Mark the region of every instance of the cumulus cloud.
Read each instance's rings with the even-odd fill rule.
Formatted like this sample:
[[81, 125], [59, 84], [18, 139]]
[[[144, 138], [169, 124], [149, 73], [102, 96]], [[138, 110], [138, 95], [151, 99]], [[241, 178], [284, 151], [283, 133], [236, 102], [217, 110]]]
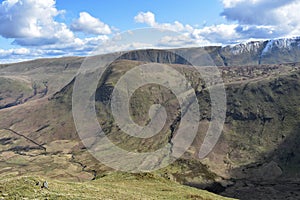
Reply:
[[134, 18], [137, 23], [143, 23], [147, 24], [151, 26], [155, 26], [156, 25], [155, 16], [153, 13], [148, 11], [149, 12], [141, 12], [136, 16]]
[[[160, 23], [156, 21], [155, 16], [152, 12], [141, 12], [134, 18], [137, 23], [144, 23], [154, 28], [158, 28], [167, 29], [179, 32], [189, 36], [198, 44], [202, 45], [213, 44], [230, 44], [244, 41], [248, 41], [250, 37], [255, 40], [296, 36], [300, 36], [300, 16], [298, 13], [300, 9], [300, 0], [222, 0], [224, 8], [223, 12], [221, 14], [227, 21], [226, 23], [206, 26], [199, 28], [194, 27], [188, 24], [183, 24], [177, 21], [170, 23]], [[174, 39], [169, 42], [179, 42]], [[191, 41], [187, 41], [188, 44]]]
[[276, 25], [286, 19], [286, 15], [288, 14], [288, 9], [284, 10], [285, 15], [279, 15], [278, 11], [283, 9], [286, 6], [291, 4], [295, 2], [295, 0], [240, 0], [235, 2], [235, 4], [231, 3], [230, 7], [225, 7], [225, 8], [222, 14], [229, 20], [237, 21], [242, 24], [268, 25]]
[[103, 43], [109, 39], [108, 36], [100, 35], [101, 36], [79, 39], [81, 38], [75, 38], [72, 42], [52, 44], [45, 45], [39, 46], [34, 46], [18, 48], [4, 49], [0, 49], [0, 57], [1, 63], [7, 63], [23, 61], [31, 59], [35, 59], [39, 58], [48, 57], [46, 58], [61, 56], [85, 56], [92, 52]]
[[22, 45], [39, 45], [40, 42], [53, 43], [61, 41], [70, 41], [74, 39], [74, 35], [67, 27], [64, 23], [60, 23], [54, 20], [55, 17], [64, 12], [64, 11], [56, 9], [54, 0], [42, 0], [44, 1], [36, 0], [4, 0], [0, 6], [0, 35], [6, 38], [16, 38], [15, 43]]
[[80, 15], [80, 17], [71, 24], [71, 30], [76, 31], [83, 32], [85, 33], [98, 35], [99, 34], [111, 34], [111, 28], [106, 24], [99, 20], [100, 19], [95, 18], [88, 13], [86, 12], [81, 12]]
[[300, 0], [223, 0], [224, 10], [222, 14], [227, 20], [239, 23], [239, 28], [237, 29], [241, 34], [245, 34], [245, 37], [254, 36], [258, 37], [259, 36], [263, 38], [282, 37], [300, 34], [300, 15], [298, 14], [300, 7]]
[[175, 36], [176, 37], [170, 36], [162, 38], [160, 45], [168, 47], [169, 46], [177, 46], [180, 44], [183, 46], [192, 46], [221, 45], [225, 43], [230, 43], [236, 39], [240, 37], [236, 30], [239, 25], [233, 24], [228, 25], [224, 24], [209, 26], [199, 29], [192, 26], [188, 24], [183, 24], [179, 21], [175, 21], [172, 23], [160, 23], [155, 20], [155, 15], [151, 12], [141, 12], [134, 18], [137, 23], [145, 23], [151, 27], [156, 28], [165, 29], [181, 33], [181, 37]]
[[138, 23], [144, 23], [154, 28], [166, 29], [179, 32], [182, 31], [192, 31], [193, 29], [193, 27], [189, 25], [185, 25], [177, 21], [176, 21], [172, 23], [160, 23], [156, 22], [155, 15], [155, 14], [149, 11], [147, 12], [142, 12], [138, 13], [138, 15], [134, 17], [135, 22]]
[[103, 34], [92, 37], [87, 37], [79, 38], [72, 32], [76, 30], [70, 30], [68, 25], [65, 24], [56, 20], [61, 14], [65, 14], [65, 11], [56, 9], [56, 0], [4, 0], [0, 5], [0, 36], [13, 39], [12, 44], [16, 46], [16, 48], [6, 49], [0, 49], [0, 54], [1, 62], [19, 61], [43, 57], [86, 55], [106, 40], [109, 38], [105, 35], [102, 35], [111, 33], [110, 27], [99, 20], [91, 16], [87, 13], [80, 13], [79, 19], [75, 20], [72, 27], [78, 31], [96, 34]]
[[81, 12], [78, 18], [74, 20], [71, 24], [66, 24], [55, 20], [66, 11], [57, 9], [55, 0], [3, 0], [0, 4], [0, 36], [14, 39], [13, 44], [23, 48], [7, 49], [9, 50], [0, 49], [0, 54], [1, 62], [5, 61], [7, 57], [18, 59], [73, 55], [86, 55], [100, 45], [107, 44], [102, 50], [107, 50], [108, 52], [129, 49], [149, 47], [158, 48], [216, 45], [223, 45], [246, 41], [250, 38], [254, 40], [294, 36], [300, 36], [300, 16], [298, 13], [300, 9], [300, 0], [221, 0], [225, 9], [220, 14], [226, 21], [221, 24], [210, 25], [206, 25], [200, 28], [179, 21], [167, 22], [158, 22], [153, 12], [139, 12], [134, 18], [134, 22], [145, 24], [153, 28], [166, 29], [181, 33], [181, 35], [166, 35], [154, 44], [150, 42], [143, 43], [143, 41], [134, 42], [131, 44], [123, 44], [119, 43], [111, 44], [105, 43], [108, 39], [119, 32], [87, 12]]
[[195, 29], [192, 34], [194, 37], [199, 38], [204, 38], [212, 43], [226, 44], [235, 42], [235, 41], [241, 37], [239, 33], [235, 29], [239, 26], [235, 24], [228, 24], [230, 25], [225, 24], [221, 24], [219, 25], [208, 26], [201, 29]]

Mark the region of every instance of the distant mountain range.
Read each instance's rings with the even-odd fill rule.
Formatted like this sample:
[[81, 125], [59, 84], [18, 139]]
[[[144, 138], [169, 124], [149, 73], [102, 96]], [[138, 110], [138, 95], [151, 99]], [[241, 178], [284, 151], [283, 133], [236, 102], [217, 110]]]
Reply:
[[[180, 52], [190, 56], [199, 56], [199, 53], [207, 52], [216, 66], [234, 66], [249, 65], [272, 64], [292, 63], [296, 62], [300, 62], [300, 37], [296, 37], [297, 38], [278, 39], [262, 41], [255, 41], [222, 47], [223, 46], [213, 46], [194, 48], [175, 50], [175, 52]], [[130, 52], [122, 57], [124, 59], [136, 60], [143, 61], [165, 63], [180, 64], [188, 64], [185, 60], [177, 56], [170, 52], [153, 50], [142, 50], [138, 51], [134, 51]], [[212, 63], [210, 60], [206, 63]], [[205, 64], [204, 59], [203, 60], [203, 64]]]

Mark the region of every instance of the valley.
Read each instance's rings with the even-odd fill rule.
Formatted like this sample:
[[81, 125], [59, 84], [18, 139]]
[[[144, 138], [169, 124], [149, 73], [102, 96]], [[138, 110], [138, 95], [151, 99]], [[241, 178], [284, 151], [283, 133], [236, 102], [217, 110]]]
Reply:
[[[102, 194], [99, 198], [124, 199], [223, 199], [227, 198], [246, 199], [299, 199], [300, 159], [299, 145], [300, 115], [299, 105], [300, 101], [300, 64], [298, 58], [298, 39], [288, 43], [292, 46], [282, 45], [284, 41], [274, 42], [262, 42], [243, 44], [232, 47], [206, 47], [207, 52], [218, 67], [224, 83], [227, 99], [226, 119], [221, 137], [214, 149], [205, 159], [199, 160], [198, 154], [211, 118], [211, 101], [207, 87], [200, 74], [184, 59], [162, 50], [143, 50], [130, 52], [124, 55], [109, 66], [109, 71], [99, 82], [95, 96], [95, 106], [99, 123], [109, 139], [123, 149], [140, 152], [154, 151], [170, 143], [179, 125], [181, 111], [175, 95], [166, 88], [155, 85], [147, 85], [137, 89], [130, 101], [130, 111], [135, 122], [143, 127], [149, 120], [148, 112], [151, 105], [161, 103], [165, 108], [168, 114], [165, 126], [157, 135], [146, 139], [135, 138], [120, 131], [112, 116], [110, 105], [110, 98], [117, 81], [129, 70], [139, 65], [149, 63], [162, 63], [171, 67], [185, 76], [195, 91], [200, 109], [200, 119], [197, 135], [192, 145], [184, 155], [169, 166], [154, 172], [131, 174], [118, 172], [102, 164], [89, 153], [77, 134], [72, 114], [72, 92], [78, 69], [85, 58], [75, 57], [36, 60], [21, 63], [0, 65], [0, 199], [11, 199], [24, 197], [31, 198], [39, 198], [84, 199], [80, 194], [85, 187], [86, 199], [92, 199], [95, 195]], [[195, 57], [201, 52], [198, 48], [178, 49]], [[34, 184], [47, 179], [49, 183], [49, 190], [41, 189]], [[145, 191], [146, 186], [152, 189]]]

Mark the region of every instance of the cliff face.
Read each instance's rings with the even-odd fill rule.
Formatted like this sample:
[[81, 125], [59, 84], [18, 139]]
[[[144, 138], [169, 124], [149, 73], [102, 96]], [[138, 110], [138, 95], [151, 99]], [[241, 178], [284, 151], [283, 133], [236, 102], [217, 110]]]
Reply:
[[[136, 60], [150, 62], [177, 64], [190, 64], [179, 55], [187, 55], [188, 59], [192, 60], [202, 54], [202, 64], [205, 65], [215, 64], [217, 66], [242, 66], [249, 65], [274, 64], [300, 62], [300, 38], [291, 38], [289, 39], [279, 39], [263, 41], [257, 41], [222, 47], [220, 46], [215, 46], [199, 48], [182, 49], [176, 50], [170, 50], [178, 54], [178, 55], [166, 50], [142, 50], [129, 52], [121, 57], [121, 59]], [[204, 54], [208, 54], [211, 58], [206, 58]]]

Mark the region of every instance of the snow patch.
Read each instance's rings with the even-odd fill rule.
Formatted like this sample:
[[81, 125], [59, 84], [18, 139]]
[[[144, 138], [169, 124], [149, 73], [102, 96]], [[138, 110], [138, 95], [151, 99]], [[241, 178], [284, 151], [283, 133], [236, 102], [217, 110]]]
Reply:
[[296, 38], [291, 38], [277, 39], [268, 41], [267, 45], [266, 46], [262, 52], [263, 55], [271, 51], [275, 48], [282, 49], [286, 49], [290, 50], [291, 49], [293, 44], [298, 43], [297, 46], [300, 47], [300, 38], [298, 37], [294, 37]]
[[242, 53], [257, 52], [259, 48], [260, 48], [263, 43], [262, 41], [258, 41], [254, 42], [250, 42], [242, 44], [239, 44], [234, 46], [230, 46], [231, 49], [230, 50], [232, 54], [237, 55]]

